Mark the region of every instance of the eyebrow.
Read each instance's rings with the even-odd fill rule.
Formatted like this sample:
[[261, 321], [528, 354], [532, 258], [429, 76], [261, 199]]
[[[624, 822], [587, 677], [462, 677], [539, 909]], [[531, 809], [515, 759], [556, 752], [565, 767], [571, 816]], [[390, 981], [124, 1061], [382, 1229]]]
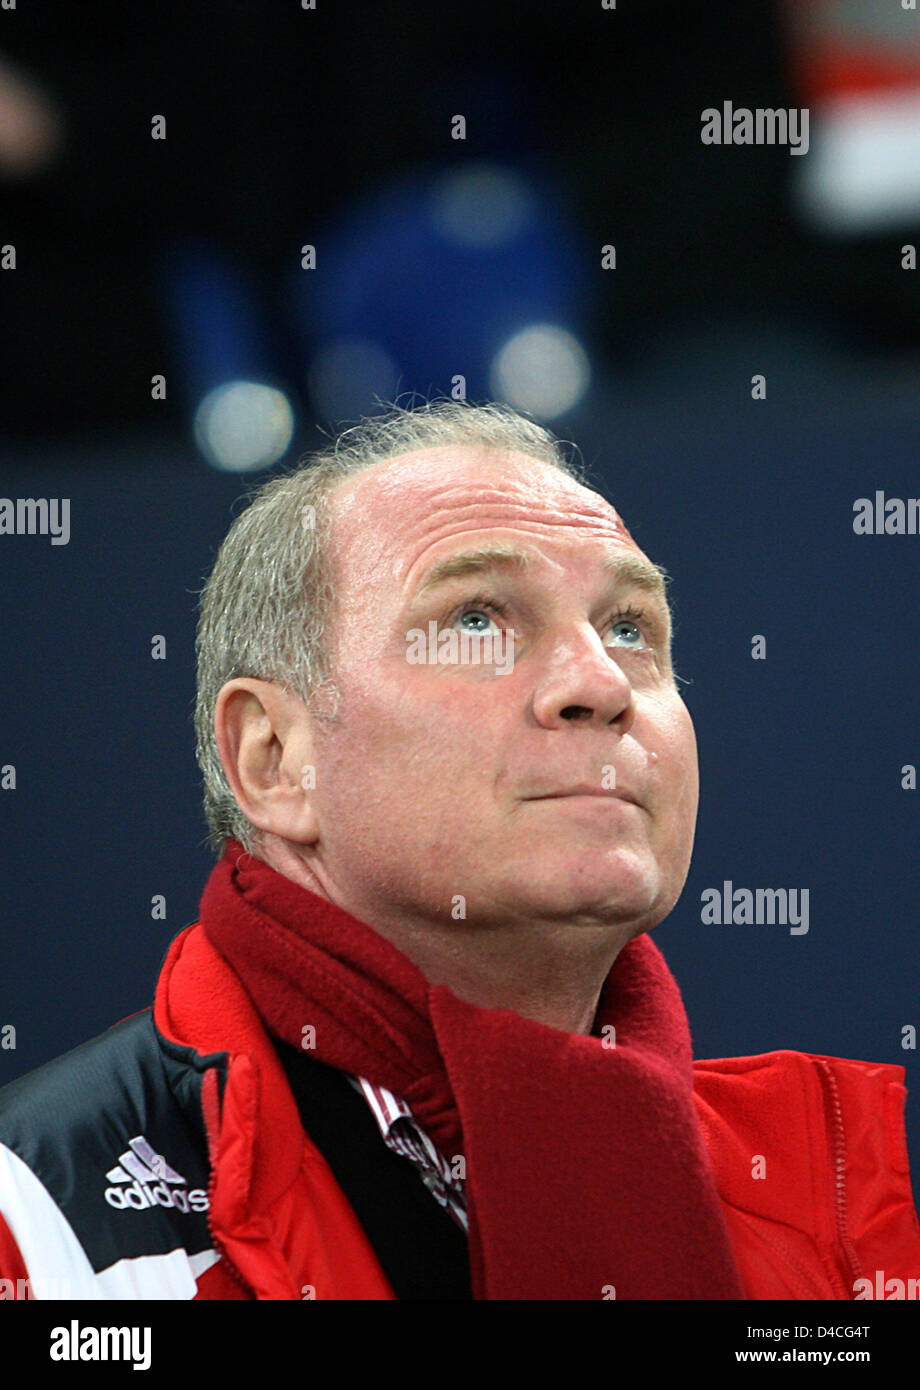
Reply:
[[[421, 594], [452, 579], [495, 568], [509, 568], [524, 569], [531, 564], [532, 558], [529, 553], [509, 546], [495, 545], [458, 553], [436, 563], [424, 578], [417, 592]], [[604, 571], [618, 582], [640, 589], [659, 598], [667, 605], [666, 586], [669, 581], [666, 571], [644, 558], [634, 554], [608, 556], [604, 563]]]

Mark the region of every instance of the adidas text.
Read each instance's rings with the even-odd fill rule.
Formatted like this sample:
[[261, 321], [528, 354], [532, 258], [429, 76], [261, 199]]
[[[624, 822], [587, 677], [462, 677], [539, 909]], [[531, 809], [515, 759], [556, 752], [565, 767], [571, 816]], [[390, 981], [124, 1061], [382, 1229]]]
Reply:
[[134, 1179], [127, 1187], [106, 1187], [105, 1200], [109, 1205], [117, 1209], [131, 1208], [142, 1210], [156, 1205], [175, 1208], [183, 1212], [209, 1210], [209, 1199], [204, 1189], [179, 1189], [171, 1190], [162, 1182], [149, 1186]]
[[129, 1141], [129, 1148], [120, 1156], [118, 1164], [107, 1172], [106, 1176], [111, 1184], [105, 1191], [105, 1201], [114, 1208], [143, 1210], [155, 1206], [174, 1208], [183, 1212], [208, 1210], [209, 1198], [203, 1189], [187, 1190], [185, 1177], [168, 1164], [163, 1155], [156, 1152], [147, 1139], [140, 1134]]

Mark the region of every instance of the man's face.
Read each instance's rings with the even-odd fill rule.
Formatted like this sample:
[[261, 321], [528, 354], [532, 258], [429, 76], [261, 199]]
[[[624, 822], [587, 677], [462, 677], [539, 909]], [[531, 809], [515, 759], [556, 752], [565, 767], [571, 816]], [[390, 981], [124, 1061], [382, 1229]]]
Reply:
[[[689, 865], [698, 804], [698, 775], [693, 724], [672, 678], [667, 601], [610, 566], [644, 560], [604, 500], [556, 469], [520, 455], [486, 456], [469, 448], [425, 450], [378, 464], [336, 489], [331, 556], [336, 598], [331, 633], [331, 676], [339, 692], [336, 719], [316, 721], [314, 802], [321, 832], [313, 861], [329, 896], [366, 921], [392, 914], [447, 923], [461, 894], [467, 923], [625, 923], [645, 929], [665, 917], [679, 897]], [[513, 664], [419, 663], [407, 660], [412, 629], [430, 635], [435, 631], [514, 633]], [[519, 555], [483, 565], [483, 550]]]

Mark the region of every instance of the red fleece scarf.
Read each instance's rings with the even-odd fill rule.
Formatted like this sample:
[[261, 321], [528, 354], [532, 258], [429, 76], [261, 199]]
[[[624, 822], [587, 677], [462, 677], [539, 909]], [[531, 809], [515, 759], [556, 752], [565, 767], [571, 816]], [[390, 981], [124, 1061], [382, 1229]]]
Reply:
[[644, 935], [622, 949], [603, 987], [593, 1036], [570, 1034], [501, 1009], [485, 1009], [463, 1002], [444, 986], [431, 986], [410, 959], [370, 927], [283, 876], [230, 841], [201, 898], [204, 932], [240, 977], [269, 1031], [300, 1048], [307, 1024], [315, 1028], [315, 1057], [388, 1088], [406, 1101], [418, 1122], [446, 1155], [465, 1154], [472, 1286], [477, 1299], [567, 1300], [744, 1299], [695, 1109], [689, 1029], [677, 985], [656, 946]]

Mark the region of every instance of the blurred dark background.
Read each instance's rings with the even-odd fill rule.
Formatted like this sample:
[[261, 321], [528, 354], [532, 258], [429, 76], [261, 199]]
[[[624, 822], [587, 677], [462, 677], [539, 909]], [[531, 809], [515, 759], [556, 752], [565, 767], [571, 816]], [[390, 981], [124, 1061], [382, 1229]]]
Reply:
[[[196, 593], [246, 489], [382, 400], [413, 392], [507, 398], [576, 442], [641, 546], [675, 576], [676, 660], [700, 745], [702, 791], [696, 850], [684, 897], [655, 934], [683, 988], [699, 1057], [794, 1049], [904, 1064], [912, 1157], [920, 1163], [920, 1070], [901, 1030], [919, 1024], [917, 797], [901, 771], [920, 762], [916, 710], [920, 535], [854, 535], [855, 499], [920, 496], [920, 280], [907, 249], [920, 242], [920, 20], [914, 12], [852, 0], [583, 4], [285, 3], [273, 0], [193, 8], [166, 0], [155, 7], [106, 3], [0, 11], [0, 271], [0, 495], [71, 499], [70, 539], [0, 534], [2, 587], [0, 768], [15, 766], [15, 786], [0, 791], [4, 880], [0, 1023], [17, 1027], [16, 1051], [0, 1051], [3, 1083], [147, 1004], [167, 942], [193, 919], [209, 867], [192, 735]], [[809, 889], [810, 930], [700, 923], [700, 893], [729, 879], [737, 886]], [[701, 111], [730, 101], [735, 108], [809, 108], [809, 148], [702, 143]], [[751, 660], [753, 635], [766, 636], [767, 660]], [[166, 920], [151, 918], [153, 896], [166, 896]], [[166, 660], [150, 659], [155, 635], [166, 638]]]

